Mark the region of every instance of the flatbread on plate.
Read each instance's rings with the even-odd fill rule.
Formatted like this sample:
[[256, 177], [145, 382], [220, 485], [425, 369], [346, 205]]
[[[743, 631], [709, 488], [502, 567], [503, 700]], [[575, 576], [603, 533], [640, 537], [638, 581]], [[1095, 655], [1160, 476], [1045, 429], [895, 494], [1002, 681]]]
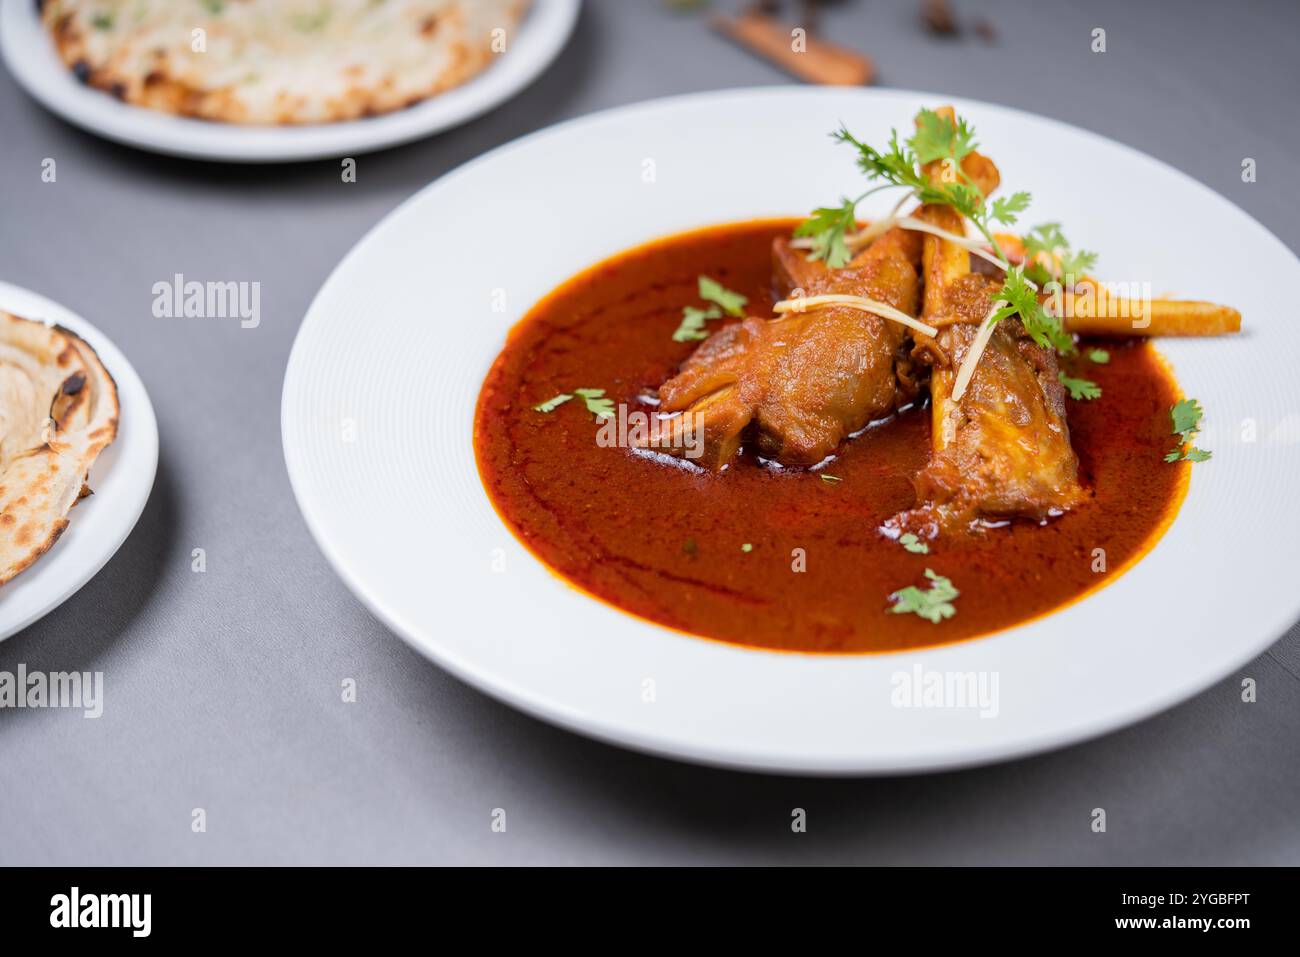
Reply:
[[531, 0], [44, 0], [40, 13], [62, 59], [82, 81], [136, 105], [170, 113], [232, 123], [269, 125], [327, 123], [386, 113], [414, 104], [470, 80], [508, 48]]
[[89, 490], [85, 483], [94, 460], [116, 437], [120, 415], [116, 385], [92, 348], [74, 332], [0, 312], [0, 586], [8, 582], [48, 551], [67, 527], [69, 511]]

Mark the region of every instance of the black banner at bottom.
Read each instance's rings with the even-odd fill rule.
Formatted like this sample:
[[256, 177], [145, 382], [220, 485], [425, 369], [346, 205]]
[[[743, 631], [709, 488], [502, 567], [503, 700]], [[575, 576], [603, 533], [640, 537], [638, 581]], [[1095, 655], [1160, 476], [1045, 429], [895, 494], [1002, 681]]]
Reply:
[[730, 942], [781, 931], [806, 932], [822, 921], [841, 930], [855, 921], [866, 938], [880, 932], [922, 933], [925, 942], [979, 938], [1012, 940], [1122, 938], [1184, 940], [1198, 936], [1229, 945], [1254, 931], [1284, 932], [1294, 926], [1296, 871], [1287, 869], [821, 869], [793, 872], [777, 869], [589, 870], [387, 869], [54, 869], [0, 869], [0, 925], [10, 946], [35, 938], [66, 938], [76, 944], [146, 941], [219, 943], [276, 940], [334, 945], [375, 940], [375, 933], [427, 930], [431, 923], [453, 925], [469, 917], [480, 928], [484, 908], [500, 917], [486, 926], [487, 932], [549, 928], [545, 935], [594, 932], [600, 919], [630, 920], [627, 931], [649, 933], [668, 924], [694, 928], [707, 927]]

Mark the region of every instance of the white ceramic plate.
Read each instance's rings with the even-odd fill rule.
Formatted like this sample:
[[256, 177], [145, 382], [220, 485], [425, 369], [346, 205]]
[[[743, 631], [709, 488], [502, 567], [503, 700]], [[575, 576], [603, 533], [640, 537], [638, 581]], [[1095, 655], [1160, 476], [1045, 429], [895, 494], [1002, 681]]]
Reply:
[[202, 159], [251, 163], [297, 161], [358, 154], [412, 141], [466, 122], [503, 103], [535, 80], [563, 49], [576, 21], [582, 0], [536, 0], [507, 53], [483, 73], [465, 84], [410, 108], [377, 117], [340, 123], [290, 127], [249, 127], [178, 117], [126, 104], [78, 82], [60, 60], [39, 21], [34, 0], [4, 0], [0, 18], [0, 51], [11, 72], [28, 93], [61, 118], [108, 139], [156, 152]]
[[154, 411], [141, 379], [122, 353], [104, 334], [79, 316], [43, 296], [0, 281], [0, 309], [25, 318], [60, 324], [83, 337], [95, 350], [117, 385], [120, 407], [120, 425], [117, 439], [98, 457], [88, 480], [94, 495], [78, 503], [70, 512], [70, 524], [53, 548], [13, 580], [0, 587], [0, 641], [51, 612], [84, 585], [115, 554], [137, 522], [152, 489], [158, 458], [158, 435]]
[[[780, 88], [697, 95], [628, 107], [568, 122], [502, 147], [431, 184], [374, 228], [335, 269], [309, 310], [288, 363], [282, 410], [283, 439], [293, 488], [312, 532], [345, 583], [393, 630], [454, 674], [515, 706], [585, 734], [653, 752], [720, 765], [827, 774], [902, 772], [986, 762], [1060, 746], [1133, 722], [1197, 693], [1261, 652], [1300, 616], [1300, 511], [1292, 507], [1300, 460], [1300, 332], [1290, 295], [1300, 284], [1300, 262], [1267, 230], [1229, 202], [1163, 163], [1093, 134], [1017, 110], [916, 92]], [[479, 385], [514, 322], [549, 290], [589, 264], [648, 239], [702, 225], [764, 216], [795, 215], [862, 188], [850, 154], [826, 135], [843, 120], [874, 142], [907, 127], [918, 107], [948, 102], [973, 122], [1008, 185], [1034, 192], [1033, 222], [1060, 220], [1075, 243], [1101, 252], [1099, 276], [1153, 282], [1153, 289], [1238, 305], [1249, 331], [1235, 338], [1163, 343], [1182, 384], [1207, 410], [1200, 443], [1215, 459], [1195, 467], [1188, 499], [1165, 538], [1129, 572], [1082, 603], [995, 636], [922, 652], [866, 656], [809, 656], [748, 650], [676, 634], [592, 600], [559, 580], [527, 553], [496, 516], [480, 484], [470, 440]], [[927, 671], [997, 673], [998, 714], [893, 707], [893, 676], [919, 666]], [[643, 699], [644, 680], [654, 680], [654, 703]], [[492, 311], [498, 289], [506, 296], [506, 312]]]

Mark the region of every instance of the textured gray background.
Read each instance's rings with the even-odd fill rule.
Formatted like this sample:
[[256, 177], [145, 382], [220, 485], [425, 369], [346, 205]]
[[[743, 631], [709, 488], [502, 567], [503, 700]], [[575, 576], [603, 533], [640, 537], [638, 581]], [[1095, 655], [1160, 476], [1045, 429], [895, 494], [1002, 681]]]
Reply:
[[[281, 460], [279, 405], [283, 369], [302, 314], [329, 270], [370, 225], [425, 183], [485, 150], [553, 122], [611, 106], [684, 91], [786, 82], [780, 73], [709, 34], [697, 17], [670, 15], [658, 0], [590, 0], [567, 52], [534, 87], [493, 114], [445, 136], [360, 160], [358, 184], [341, 186], [337, 162], [245, 169], [163, 159], [96, 140], [43, 112], [0, 70], [0, 277], [51, 296], [100, 325], [134, 361], [156, 404], [163, 446], [156, 489], [138, 528], [106, 569], [54, 614], [0, 645], [0, 670], [104, 670], [106, 713], [96, 722], [69, 711], [0, 711], [0, 863], [436, 863], [792, 862], [953, 863], [1300, 863], [1300, 630], [1221, 685], [1157, 718], [1087, 745], [993, 768], [915, 778], [853, 781], [798, 780], [701, 769], [627, 753], [549, 727], [482, 696], [442, 673], [377, 624], [327, 568], [297, 512]], [[994, 19], [998, 42], [933, 40], [919, 29], [911, 1], [849, 0], [832, 6], [825, 28], [876, 57], [882, 84], [966, 95], [1038, 111], [1111, 136], [1173, 164], [1240, 204], [1292, 246], [1300, 249], [1299, 6], [1293, 2], [956, 2], [957, 11]], [[206, 279], [261, 280], [262, 327], [151, 319], [151, 284], [176, 272]], [[1258, 679], [1259, 703], [1239, 703], [1240, 676]], [[809, 810], [809, 834], [790, 834], [790, 807]], [[1109, 833], [1090, 834], [1089, 809], [1108, 808]], [[359, 703], [339, 703], [341, 677], [358, 679]], [[1088, 52], [1092, 27], [1107, 28], [1109, 53]], [[1240, 183], [1242, 156], [1258, 159], [1259, 183]], [[508, 809], [508, 834], [489, 832], [490, 809]], [[40, 183], [40, 160], [57, 159], [58, 184]], [[207, 549], [208, 573], [190, 572], [191, 548]], [[207, 809], [208, 833], [190, 832], [191, 808]]]

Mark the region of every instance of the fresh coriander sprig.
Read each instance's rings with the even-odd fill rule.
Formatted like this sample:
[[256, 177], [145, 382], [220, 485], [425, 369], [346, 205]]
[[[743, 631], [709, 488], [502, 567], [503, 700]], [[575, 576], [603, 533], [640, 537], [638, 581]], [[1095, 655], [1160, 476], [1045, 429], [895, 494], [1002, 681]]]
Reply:
[[706, 330], [706, 321], [722, 318], [723, 312], [719, 307], [714, 306], [704, 309], [691, 306], [683, 307], [681, 320], [678, 327], [673, 333], [672, 338], [676, 342], [699, 341], [706, 339], [709, 334]]
[[1069, 377], [1063, 372], [1058, 372], [1058, 380], [1066, 389], [1074, 400], [1090, 400], [1100, 397], [1102, 393], [1101, 387], [1094, 382], [1086, 379]]
[[935, 624], [954, 616], [957, 611], [952, 603], [960, 594], [947, 577], [940, 576], [927, 567], [924, 574], [931, 583], [927, 589], [923, 590], [915, 586], [908, 586], [894, 593], [890, 597], [896, 602], [889, 610], [894, 614], [913, 613]]
[[695, 306], [683, 307], [681, 320], [672, 337], [675, 342], [701, 341], [707, 338], [706, 323], [726, 315], [737, 317], [744, 315], [744, 306], [749, 302], [746, 296], [726, 288], [710, 277], [701, 274], [697, 279], [698, 296], [712, 305], [702, 309]]
[[534, 411], [548, 414], [576, 397], [582, 398], [588, 412], [592, 413], [598, 420], [615, 416], [613, 401], [605, 397], [605, 389], [579, 388], [570, 393], [561, 393], [533, 407]]
[[698, 293], [701, 299], [715, 304], [730, 316], [739, 317], [744, 316], [744, 307], [748, 302], [748, 297], [726, 288], [710, 277], [701, 274], [697, 279]]
[[1062, 231], [1059, 223], [1049, 222], [1034, 227], [1023, 235], [1022, 239], [1026, 255], [1026, 272], [1036, 282], [1043, 286], [1054, 279], [1064, 283], [1076, 280], [1095, 267], [1098, 256], [1089, 250], [1073, 250]]
[[1201, 420], [1203, 416], [1203, 411], [1197, 399], [1183, 399], [1176, 403], [1170, 410], [1172, 428], [1170, 433], [1179, 436], [1178, 446], [1165, 456], [1164, 461], [1169, 462], [1185, 461], [1196, 462], [1203, 462], [1211, 459], [1212, 453], [1190, 445], [1192, 440], [1199, 430]]
[[929, 550], [928, 544], [920, 540], [917, 535], [909, 532], [901, 535], [898, 540], [899, 544], [907, 551], [914, 554], [928, 554]]

